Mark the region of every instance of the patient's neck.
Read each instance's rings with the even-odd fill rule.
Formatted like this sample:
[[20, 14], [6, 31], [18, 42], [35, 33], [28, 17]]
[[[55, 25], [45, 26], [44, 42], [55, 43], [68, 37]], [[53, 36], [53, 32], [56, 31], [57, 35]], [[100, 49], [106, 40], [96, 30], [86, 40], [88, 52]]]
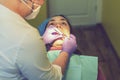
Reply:
[[62, 46], [53, 46], [49, 49], [52, 50], [62, 50]]

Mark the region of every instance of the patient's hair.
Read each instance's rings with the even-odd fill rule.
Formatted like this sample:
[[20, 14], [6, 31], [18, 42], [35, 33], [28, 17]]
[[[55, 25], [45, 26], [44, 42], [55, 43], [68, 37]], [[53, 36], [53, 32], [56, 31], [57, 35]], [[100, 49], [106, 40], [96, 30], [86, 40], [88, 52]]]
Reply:
[[[63, 15], [56, 15], [51, 17], [52, 18], [53, 17], [60, 16], [64, 18], [65, 18], [65, 19], [67, 22], [70, 28], [70, 33], [73, 33], [72, 29], [73, 31], [72, 26], [69, 21], [67, 17]], [[46, 28], [49, 22], [46, 24], [45, 31], [46, 29]]]

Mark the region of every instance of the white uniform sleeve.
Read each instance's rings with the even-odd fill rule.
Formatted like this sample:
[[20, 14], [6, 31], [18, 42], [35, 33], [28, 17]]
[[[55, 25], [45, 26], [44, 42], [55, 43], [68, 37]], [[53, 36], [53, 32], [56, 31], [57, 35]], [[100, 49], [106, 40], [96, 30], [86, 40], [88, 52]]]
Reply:
[[18, 53], [17, 56], [16, 63], [19, 69], [21, 74], [29, 80], [61, 80], [62, 76], [61, 68], [60, 67], [56, 65], [52, 65], [49, 61], [47, 57], [46, 49], [44, 43], [37, 30], [33, 30], [24, 35], [23, 38], [20, 43], [19, 46], [20, 47], [17, 53]]

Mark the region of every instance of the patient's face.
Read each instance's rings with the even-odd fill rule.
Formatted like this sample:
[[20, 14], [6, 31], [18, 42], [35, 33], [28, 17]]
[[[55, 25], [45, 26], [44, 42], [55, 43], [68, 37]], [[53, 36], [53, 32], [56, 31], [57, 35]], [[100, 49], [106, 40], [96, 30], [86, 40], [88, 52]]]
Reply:
[[[48, 28], [51, 24], [52, 25], [54, 26], [67, 36], [70, 36], [70, 28], [68, 23], [64, 17], [60, 16], [56, 16], [56, 17], [51, 18], [47, 26]], [[53, 44], [53, 46], [61, 46], [63, 43], [64, 38], [56, 40]]]

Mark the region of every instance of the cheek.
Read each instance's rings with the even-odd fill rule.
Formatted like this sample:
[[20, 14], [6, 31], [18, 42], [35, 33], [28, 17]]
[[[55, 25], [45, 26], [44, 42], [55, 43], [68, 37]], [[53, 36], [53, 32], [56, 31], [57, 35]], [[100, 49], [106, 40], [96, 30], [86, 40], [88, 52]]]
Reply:
[[62, 30], [65, 32], [63, 32], [66, 36], [70, 36], [70, 31], [71, 30], [67, 29]]

